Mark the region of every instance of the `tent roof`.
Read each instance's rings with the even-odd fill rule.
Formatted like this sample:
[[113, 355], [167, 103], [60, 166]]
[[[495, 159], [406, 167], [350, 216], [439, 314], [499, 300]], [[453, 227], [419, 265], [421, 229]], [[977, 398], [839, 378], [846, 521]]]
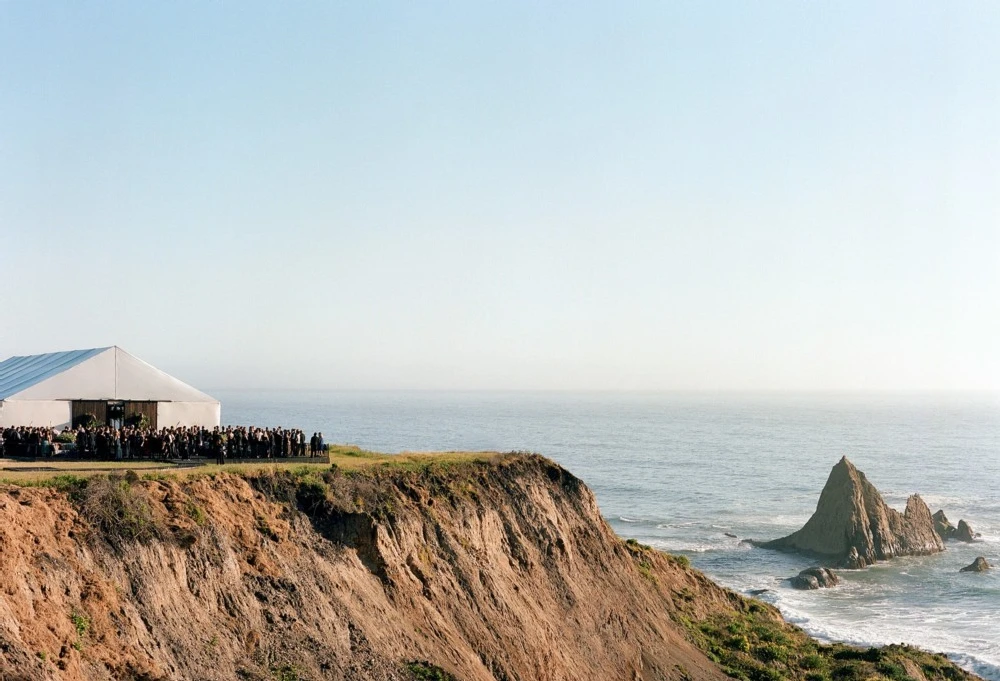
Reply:
[[49, 400], [130, 400], [176, 402], [218, 402], [211, 397], [146, 363], [115, 346], [99, 348], [13, 357], [0, 363], [0, 399]]
[[14, 356], [0, 363], [0, 399], [4, 399], [66, 370], [110, 348], [105, 347], [25, 356]]

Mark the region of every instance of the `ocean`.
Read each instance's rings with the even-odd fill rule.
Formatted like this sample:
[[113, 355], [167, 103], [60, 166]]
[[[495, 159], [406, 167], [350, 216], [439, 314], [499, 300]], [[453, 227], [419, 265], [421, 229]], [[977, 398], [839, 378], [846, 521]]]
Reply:
[[[992, 396], [651, 394], [602, 393], [270, 392], [214, 391], [223, 404], [223, 423], [300, 427], [308, 434], [321, 430], [327, 442], [349, 443], [380, 452], [447, 450], [529, 450], [551, 457], [591, 486], [604, 515], [618, 534], [688, 558], [718, 583], [741, 592], [767, 588], [760, 597], [776, 605], [788, 619], [820, 639], [867, 645], [905, 642], [946, 654], [964, 667], [988, 679], [1000, 681], [1000, 570], [978, 574], [958, 572], [980, 555], [1000, 568], [1000, 398]], [[743, 538], [772, 539], [799, 529], [812, 513], [830, 470], [843, 454], [863, 470], [891, 505], [901, 511], [909, 494], [919, 492], [933, 511], [943, 509], [954, 524], [964, 517], [983, 538], [973, 545], [949, 542], [947, 551], [933, 556], [900, 558], [860, 571], [840, 571], [842, 585], [832, 589], [796, 592], [783, 580], [816, 563], [807, 558], [740, 545]]]

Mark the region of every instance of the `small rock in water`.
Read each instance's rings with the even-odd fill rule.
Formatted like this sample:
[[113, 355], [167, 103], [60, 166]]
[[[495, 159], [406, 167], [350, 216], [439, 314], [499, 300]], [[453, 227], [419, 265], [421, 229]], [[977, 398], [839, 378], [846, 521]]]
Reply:
[[733, 533], [728, 532], [724, 532], [724, 534], [726, 537], [733, 538], [737, 538], [737, 535]]
[[969, 542], [973, 542], [976, 536], [969, 524], [964, 520], [960, 520], [954, 535], [954, 538], [960, 541]]
[[976, 558], [972, 564], [961, 569], [960, 572], [983, 572], [991, 569], [991, 567], [984, 557], [981, 556]]
[[764, 588], [762, 589], [754, 589], [749, 591], [748, 594], [751, 596], [756, 597], [766, 593], [769, 593], [773, 590]]
[[826, 568], [814, 567], [802, 571], [796, 576], [790, 579], [792, 588], [809, 590], [813, 589], [834, 587], [839, 583], [839, 579], [834, 572]]
[[848, 555], [844, 560], [842, 566], [847, 569], [863, 569], [867, 564], [861, 559], [856, 547], [852, 547]]

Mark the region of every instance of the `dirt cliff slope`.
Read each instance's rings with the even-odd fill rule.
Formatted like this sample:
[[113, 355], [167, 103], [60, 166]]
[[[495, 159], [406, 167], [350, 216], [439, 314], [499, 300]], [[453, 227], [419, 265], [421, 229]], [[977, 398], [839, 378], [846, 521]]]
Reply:
[[[485, 462], [407, 471], [391, 468], [348, 474], [333, 471], [322, 476], [271, 473], [250, 477], [226, 474], [187, 481], [90, 481], [90, 489], [7, 488], [0, 497], [0, 676], [6, 679], [321, 679], [405, 679], [438, 667], [461, 679], [591, 679], [597, 669], [608, 679], [722, 678], [720, 673], [669, 618], [666, 584], [696, 579], [683, 569], [658, 560], [664, 585], [642, 575], [631, 552], [603, 522], [591, 492], [573, 476], [541, 458], [513, 456]], [[84, 497], [105, 484], [94, 510]], [[101, 516], [101, 509], [121, 507], [124, 518]]]
[[[726, 673], [743, 679], [802, 678], [796, 662], [821, 649], [767, 607], [720, 588], [682, 561], [617, 538], [602, 519], [592, 494], [576, 477], [539, 456], [504, 455], [466, 463], [373, 467], [358, 471], [230, 473], [179, 480], [140, 480], [136, 477], [67, 481], [59, 487], [0, 489], [0, 679], [140, 679], [144, 680], [449, 679], [492, 681], [586, 679], [724, 679]], [[927, 658], [928, 678], [964, 678], [957, 670], [936, 674], [940, 660]], [[831, 665], [876, 663], [836, 660]]]

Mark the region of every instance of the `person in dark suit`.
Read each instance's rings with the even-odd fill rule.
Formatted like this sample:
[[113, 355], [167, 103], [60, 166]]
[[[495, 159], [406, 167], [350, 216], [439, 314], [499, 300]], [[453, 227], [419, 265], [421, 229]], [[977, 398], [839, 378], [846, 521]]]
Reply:
[[216, 427], [213, 433], [212, 443], [216, 458], [217, 464], [221, 465], [225, 465], [225, 442], [223, 434], [220, 431], [218, 427]]

